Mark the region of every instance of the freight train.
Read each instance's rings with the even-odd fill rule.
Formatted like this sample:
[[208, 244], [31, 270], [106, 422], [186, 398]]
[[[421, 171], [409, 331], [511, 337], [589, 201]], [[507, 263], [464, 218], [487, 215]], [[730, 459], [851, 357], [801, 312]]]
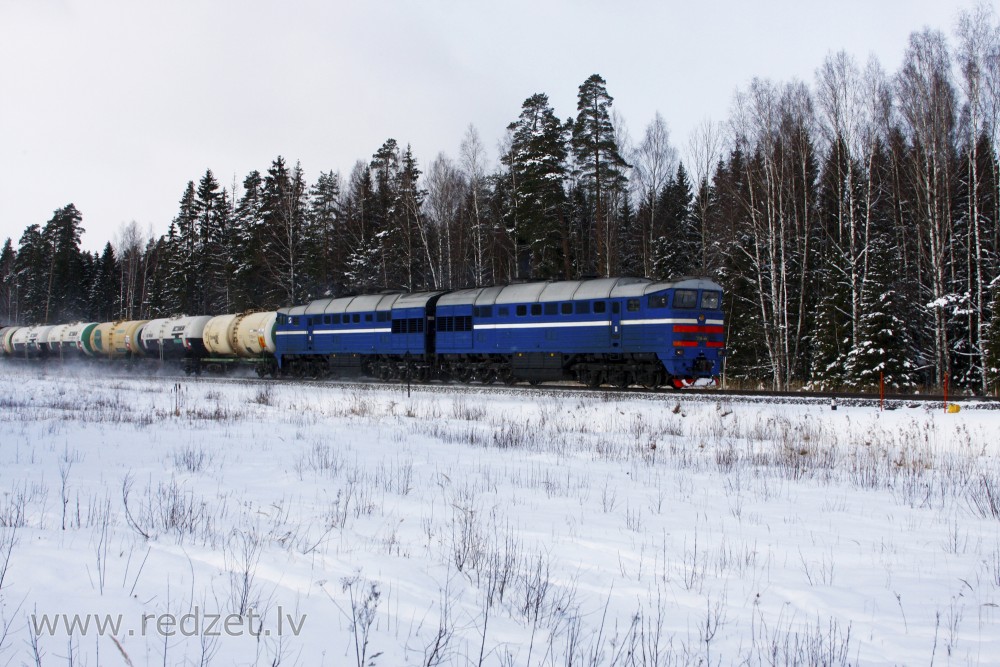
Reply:
[[527, 283], [449, 291], [387, 292], [326, 299], [269, 312], [23, 327], [0, 329], [0, 351], [9, 358], [88, 358], [135, 363], [142, 361], [179, 362], [187, 374], [251, 364], [259, 375], [313, 377], [361, 375], [386, 380], [528, 383], [569, 380], [592, 386], [683, 387], [712, 384], [720, 373], [726, 349], [721, 287], [707, 278], [687, 277], [672, 281], [624, 278]]

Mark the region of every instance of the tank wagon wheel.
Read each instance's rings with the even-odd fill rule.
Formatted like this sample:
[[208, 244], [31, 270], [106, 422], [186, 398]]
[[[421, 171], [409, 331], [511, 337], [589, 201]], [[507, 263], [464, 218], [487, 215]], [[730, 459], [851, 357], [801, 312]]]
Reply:
[[473, 373], [471, 369], [465, 366], [458, 366], [452, 375], [459, 383], [466, 384], [470, 383], [473, 378]]

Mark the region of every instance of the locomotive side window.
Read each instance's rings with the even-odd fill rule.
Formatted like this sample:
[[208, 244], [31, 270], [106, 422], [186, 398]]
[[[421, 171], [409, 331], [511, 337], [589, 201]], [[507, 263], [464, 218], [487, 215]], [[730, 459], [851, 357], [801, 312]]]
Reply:
[[677, 290], [674, 292], [673, 305], [674, 308], [683, 309], [692, 309], [697, 307], [697, 290]]
[[720, 307], [720, 292], [716, 291], [705, 291], [702, 293], [701, 308], [715, 310]]
[[654, 295], [649, 297], [649, 308], [667, 308], [667, 299], [666, 295]]
[[353, 323], [359, 323], [360, 321], [360, 314], [354, 314], [353, 313], [352, 318]]
[[516, 306], [516, 315], [520, 317], [526, 316], [527, 312], [527, 308], [526, 305], [520, 305]]
[[590, 314], [590, 303], [585, 301], [578, 301], [575, 305], [575, 310], [576, 314]]
[[366, 314], [365, 316], [365, 320], [366, 322], [370, 322], [374, 319], [373, 318], [371, 314]]
[[619, 301], [616, 301], [612, 302], [612, 313], [617, 314], [619, 314], [621, 309], [621, 305]]
[[573, 308], [572, 303], [566, 302], [561, 304], [561, 314], [566, 315], [572, 314]]
[[594, 313], [598, 313], [598, 314], [606, 312], [606, 302], [602, 301], [594, 302], [593, 309]]
[[341, 316], [340, 314], [336, 314], [332, 316], [332, 323], [335, 324], [340, 324], [341, 322]]
[[492, 306], [484, 306], [480, 308], [480, 316], [483, 318], [492, 318]]
[[640, 303], [639, 299], [628, 299], [627, 304], [627, 312], [638, 312], [640, 308]]
[[544, 314], [548, 316], [553, 315], [558, 315], [558, 303], [551, 302], [544, 304]]
[[531, 305], [530, 310], [532, 316], [538, 316], [542, 314], [542, 305], [537, 303]]
[[509, 307], [500, 307], [498, 313], [499, 317], [505, 317], [509, 316]]
[[297, 317], [292, 317], [291, 319], [291, 323], [293, 326], [297, 326], [299, 323], [299, 318]]

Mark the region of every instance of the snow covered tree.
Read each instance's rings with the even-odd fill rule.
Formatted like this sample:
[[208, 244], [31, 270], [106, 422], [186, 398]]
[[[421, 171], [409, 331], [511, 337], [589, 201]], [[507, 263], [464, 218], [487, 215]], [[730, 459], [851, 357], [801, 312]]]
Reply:
[[262, 221], [259, 230], [260, 255], [266, 275], [263, 305], [270, 308], [298, 303], [303, 292], [304, 271], [303, 260], [307, 213], [307, 186], [301, 166], [297, 164], [293, 170], [289, 171], [282, 156], [278, 156], [273, 162], [265, 178], [260, 195]]
[[633, 168], [633, 181], [638, 202], [638, 217], [640, 232], [636, 237], [637, 245], [636, 251], [641, 256], [642, 264], [641, 276], [654, 276], [654, 249], [661, 235], [658, 229], [658, 207], [663, 192], [676, 173], [677, 152], [670, 142], [670, 137], [666, 122], [658, 111], [645, 130], [643, 139], [632, 156]]
[[693, 199], [690, 182], [683, 164], [680, 163], [675, 174], [660, 193], [655, 221], [655, 230], [656, 236], [653, 248], [653, 278], [668, 279], [695, 273], [701, 264], [701, 232], [692, 210]]
[[466, 226], [468, 230], [470, 253], [466, 284], [477, 285], [487, 285], [490, 281], [489, 272], [492, 243], [487, 214], [488, 189], [485, 158], [485, 148], [476, 128], [470, 124], [460, 146], [460, 165], [467, 183], [467, 202], [464, 209], [468, 218]]
[[888, 220], [881, 220], [871, 226], [868, 242], [869, 267], [863, 291], [857, 343], [848, 355], [845, 374], [851, 384], [862, 389], [873, 389], [879, 386], [880, 376], [884, 378], [884, 386], [895, 389], [905, 389], [914, 385], [914, 365], [911, 359], [912, 343], [906, 323], [901, 314], [900, 296], [895, 286], [899, 278], [894, 269], [899, 263], [899, 254], [894, 242]]

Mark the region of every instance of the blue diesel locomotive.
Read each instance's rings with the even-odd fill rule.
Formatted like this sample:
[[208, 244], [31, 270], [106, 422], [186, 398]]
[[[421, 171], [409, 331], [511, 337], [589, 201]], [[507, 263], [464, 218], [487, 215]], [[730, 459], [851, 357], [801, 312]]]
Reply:
[[513, 383], [574, 380], [593, 387], [605, 384], [624, 387], [636, 384], [651, 388], [666, 385], [678, 388], [712, 383], [720, 373], [725, 347], [721, 286], [705, 278], [686, 278], [662, 283], [634, 277], [531, 283], [450, 291], [375, 294], [322, 300], [277, 311], [275, 363], [279, 372], [296, 375], [361, 374], [383, 379], [447, 380]]

